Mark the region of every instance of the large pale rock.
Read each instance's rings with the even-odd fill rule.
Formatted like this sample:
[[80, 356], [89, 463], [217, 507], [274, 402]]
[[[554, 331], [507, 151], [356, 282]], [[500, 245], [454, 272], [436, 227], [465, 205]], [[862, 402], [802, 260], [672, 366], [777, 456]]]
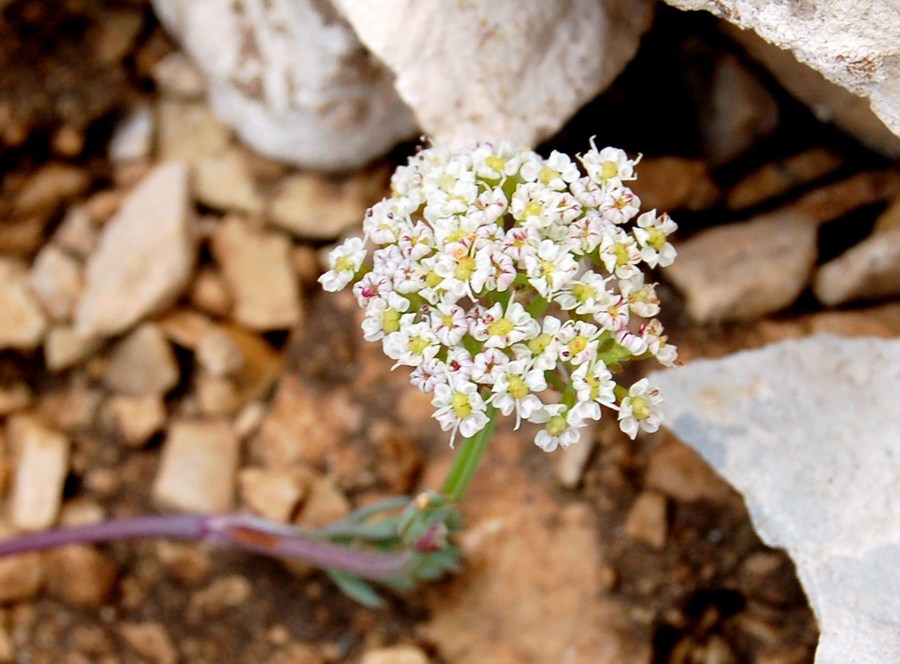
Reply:
[[195, 259], [194, 243], [188, 206], [188, 169], [181, 162], [157, 166], [128, 196], [117, 213], [104, 227], [97, 250], [87, 261], [85, 289], [76, 313], [76, 327], [81, 334], [113, 335], [128, 329], [147, 315], [158, 312], [172, 302], [188, 284]]
[[[768, 2], [761, 0], [665, 0], [670, 4], [683, 9], [697, 10], [704, 9], [724, 18], [741, 28], [752, 29], [765, 41], [792, 52], [796, 59], [821, 73], [826, 79], [868, 100], [874, 113], [894, 135], [900, 136], [900, 39], [900, 12], [895, 0], [821, 0], [814, 2]], [[900, 144], [890, 150], [897, 155]], [[828, 103], [824, 94], [818, 101]], [[783, 80], [795, 77], [788, 73]]]
[[697, 322], [749, 319], [777, 311], [791, 304], [805, 287], [816, 258], [816, 227], [812, 220], [799, 214], [782, 212], [768, 215], [749, 221], [712, 228], [681, 243], [678, 248], [679, 257], [664, 273], [686, 295], [688, 311]]
[[326, 169], [344, 169], [361, 165], [388, 150], [398, 141], [416, 134], [415, 122], [393, 89], [393, 80], [388, 70], [367, 54], [348, 25], [334, 11], [329, 2], [306, 0], [245, 0], [237, 4], [228, 0], [154, 0], [153, 4], [161, 19], [202, 69], [207, 78], [210, 100], [218, 115], [249, 144], [264, 154], [303, 166]]
[[900, 660], [900, 498], [896, 490], [900, 477], [900, 402], [897, 398], [900, 381], [900, 341], [820, 335], [786, 342], [712, 361], [696, 361], [681, 369], [653, 374], [650, 379], [664, 391], [666, 426], [695, 449], [727, 480], [743, 494], [758, 533], [769, 545], [789, 550], [819, 622], [821, 635], [816, 664], [886, 664]]
[[475, 139], [508, 139], [520, 144], [533, 145], [557, 131], [578, 109], [611, 82], [633, 56], [652, 15], [652, 4], [641, 0], [574, 0], [570, 2], [518, 2], [511, 0], [482, 3], [461, 1], [433, 3], [410, 0], [388, 0], [375, 3], [362, 0], [336, 0], [337, 5], [364, 44], [396, 73], [396, 90], [414, 111], [423, 129], [441, 144], [463, 143]]
[[900, 228], [886, 232], [874, 234], [835, 259], [822, 266], [817, 272], [814, 283], [814, 291], [819, 300], [829, 306], [857, 299], [870, 299], [900, 295]]

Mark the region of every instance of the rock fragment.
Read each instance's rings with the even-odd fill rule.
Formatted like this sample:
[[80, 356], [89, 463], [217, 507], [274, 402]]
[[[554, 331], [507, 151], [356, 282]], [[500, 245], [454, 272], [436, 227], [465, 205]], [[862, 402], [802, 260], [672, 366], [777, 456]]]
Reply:
[[51, 162], [43, 166], [31, 176], [25, 186], [16, 197], [14, 203], [14, 209], [18, 215], [24, 216], [33, 215], [43, 216], [51, 214], [62, 203], [82, 193], [90, 183], [89, 175], [82, 169], [62, 163]]
[[836, 258], [819, 268], [814, 280], [813, 289], [819, 300], [828, 307], [856, 300], [873, 299], [900, 295], [900, 228], [886, 232], [875, 233]]
[[164, 393], [176, 385], [179, 379], [179, 370], [173, 351], [157, 325], [150, 323], [145, 323], [132, 332], [112, 349], [107, 367], [103, 378], [105, 385], [115, 392], [132, 396], [139, 396]]
[[653, 491], [643, 491], [635, 500], [626, 518], [624, 529], [626, 536], [635, 541], [643, 543], [658, 551], [665, 546], [668, 529], [667, 512], [667, 502], [665, 496]]
[[158, 154], [160, 161], [174, 161], [195, 164], [202, 159], [218, 155], [225, 151], [231, 141], [231, 132], [215, 115], [210, 107], [204, 102], [185, 101], [172, 99], [163, 99], [158, 106], [159, 125], [158, 130]]
[[49, 370], [57, 372], [74, 366], [94, 353], [103, 344], [103, 338], [95, 335], [79, 333], [74, 327], [67, 325], [59, 325], [50, 329], [46, 336], [43, 348], [45, 361]]
[[139, 105], [133, 109], [117, 123], [109, 144], [109, 157], [112, 162], [118, 164], [148, 159], [151, 153], [155, 124], [152, 109], [146, 105]]
[[55, 321], [64, 321], [69, 319], [81, 294], [83, 286], [82, 267], [79, 261], [49, 243], [37, 255], [29, 273], [29, 285], [49, 316]]
[[76, 326], [81, 333], [110, 336], [126, 330], [146, 316], [162, 310], [178, 296], [189, 281], [195, 259], [193, 238], [188, 207], [188, 170], [183, 164], [172, 163], [158, 166], [129, 194], [116, 214], [103, 228], [99, 246], [87, 262], [85, 290], [76, 314]]
[[787, 212], [770, 214], [752, 220], [709, 229], [679, 244], [677, 260], [663, 273], [686, 295], [688, 311], [694, 320], [701, 323], [717, 321], [750, 319], [777, 311], [791, 304], [806, 286], [816, 258], [816, 228], [809, 218]]
[[15, 415], [7, 421], [6, 433], [10, 443], [17, 452], [18, 461], [13, 484], [10, 510], [12, 523], [17, 527], [26, 530], [39, 530], [49, 528], [56, 519], [61, 505], [63, 485], [68, 471], [70, 442], [66, 436], [45, 426], [39, 419], [30, 415]]
[[724, 482], [694, 450], [674, 438], [663, 433], [661, 442], [650, 453], [645, 479], [645, 483], [647, 487], [663, 493], [681, 502], [690, 502], [704, 499], [719, 503], [731, 491]]
[[118, 625], [118, 633], [129, 649], [139, 656], [146, 659], [152, 664], [177, 664], [179, 656], [171, 637], [165, 626], [157, 622], [143, 622], [139, 623], [127, 622]]
[[32, 349], [40, 344], [46, 330], [46, 321], [39, 305], [32, 295], [28, 285], [28, 274], [25, 265], [13, 259], [0, 258], [0, 349], [7, 348]]
[[215, 513], [228, 511], [233, 505], [234, 482], [239, 450], [239, 442], [230, 425], [225, 420], [180, 420], [171, 424], [163, 449], [161, 464], [153, 488], [154, 501], [161, 507], [189, 512]]
[[118, 431], [122, 436], [127, 444], [137, 447], [144, 445], [153, 435], [162, 429], [166, 421], [166, 410], [161, 396], [157, 392], [140, 396], [132, 396], [116, 395], [109, 398], [106, 407]]
[[266, 330], [290, 328], [299, 323], [301, 316], [299, 287], [290, 262], [290, 242], [281, 234], [257, 230], [234, 216], [224, 220], [214, 232], [212, 239], [212, 250], [235, 301], [233, 312], [234, 319], [239, 323], [253, 329]]
[[46, 588], [48, 592], [75, 606], [90, 608], [99, 608], [108, 598], [114, 586], [118, 570], [112, 562], [93, 547], [84, 545], [71, 545], [51, 550], [44, 554], [44, 567], [46, 579]]
[[289, 469], [271, 469], [256, 467], [250, 467], [242, 470], [239, 475], [239, 484], [243, 501], [256, 513], [266, 518], [287, 523], [307, 490], [305, 474]]
[[157, 86], [160, 90], [168, 95], [185, 99], [198, 99], [203, 97], [206, 88], [203, 75], [189, 56], [182, 52], [178, 51], [167, 54], [153, 66], [152, 75]]
[[415, 646], [411, 645], [397, 645], [392, 647], [372, 649], [363, 654], [361, 664], [429, 664], [429, 658], [422, 650]]
[[242, 212], [250, 214], [259, 214], [263, 212], [264, 203], [247, 168], [240, 150], [236, 148], [229, 148], [219, 154], [202, 158], [195, 162], [193, 171], [195, 193], [198, 201], [212, 208], [220, 210]]
[[[369, 172], [338, 180], [311, 173], [300, 173], [285, 178], [270, 205], [269, 214], [274, 224], [303, 239], [318, 240], [335, 240], [348, 230], [361, 227], [366, 209], [381, 197], [380, 192], [376, 192], [373, 181], [383, 184], [388, 179], [381, 174]], [[378, 188], [387, 192], [386, 186]]]
[[732, 209], [739, 209], [755, 205], [824, 176], [840, 167], [843, 162], [842, 156], [827, 148], [814, 148], [768, 164], [744, 178], [729, 191], [726, 201], [727, 206]]

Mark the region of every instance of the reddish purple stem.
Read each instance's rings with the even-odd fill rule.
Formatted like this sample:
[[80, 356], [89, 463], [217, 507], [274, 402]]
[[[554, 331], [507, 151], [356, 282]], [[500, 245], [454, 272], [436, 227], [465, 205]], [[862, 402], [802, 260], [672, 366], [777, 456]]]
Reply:
[[26, 534], [0, 542], [0, 557], [73, 544], [91, 544], [116, 540], [146, 538], [162, 538], [181, 539], [219, 544], [268, 555], [298, 560], [318, 567], [348, 572], [358, 577], [376, 580], [394, 577], [406, 572], [412, 557], [410, 552], [391, 554], [357, 550], [317, 538], [314, 532], [309, 532], [249, 515], [239, 514], [217, 515], [162, 515], [125, 518], [98, 523]]

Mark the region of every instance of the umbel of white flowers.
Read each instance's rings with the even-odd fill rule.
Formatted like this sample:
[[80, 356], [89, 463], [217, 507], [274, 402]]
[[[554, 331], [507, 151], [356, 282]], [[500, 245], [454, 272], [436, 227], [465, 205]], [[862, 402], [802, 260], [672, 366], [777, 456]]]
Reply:
[[660, 427], [660, 393], [643, 378], [626, 389], [612, 378], [624, 362], [654, 357], [665, 366], [674, 365], [677, 355], [657, 317], [660, 307], [653, 283], [646, 282], [642, 269], [669, 266], [677, 254], [667, 237], [678, 227], [668, 216], [652, 210], [639, 215], [640, 200], [624, 183], [634, 179], [636, 161], [617, 148], [596, 149], [592, 139], [590, 150], [578, 157], [585, 175], [574, 160], [554, 150], [546, 160], [532, 151], [507, 144], [477, 143], [461, 150], [421, 149], [393, 174], [391, 195], [367, 210], [363, 226], [365, 238], [349, 238], [330, 253], [330, 270], [318, 279], [326, 291], [337, 291], [352, 283], [354, 296], [365, 311], [362, 327], [366, 340], [382, 342], [384, 352], [400, 366], [412, 366], [411, 383], [432, 397], [435, 415], [443, 430], [469, 437], [484, 429], [493, 410], [543, 425], [534, 442], [548, 452], [577, 442], [587, 421], [601, 419], [601, 405], [617, 411], [620, 428], [633, 439], [640, 429], [651, 433]]

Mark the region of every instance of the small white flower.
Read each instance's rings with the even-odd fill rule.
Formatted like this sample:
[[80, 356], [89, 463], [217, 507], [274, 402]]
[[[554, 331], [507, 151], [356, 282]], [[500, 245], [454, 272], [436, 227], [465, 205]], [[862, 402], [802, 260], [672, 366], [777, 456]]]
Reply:
[[485, 385], [493, 385], [510, 360], [506, 354], [497, 348], [487, 348], [474, 356], [472, 378], [475, 382]]
[[594, 144], [593, 137], [590, 142], [591, 149], [584, 154], [580, 158], [589, 177], [598, 184], [605, 187], [612, 187], [621, 186], [622, 182], [635, 179], [634, 168], [641, 156], [634, 160], [629, 159], [626, 153], [620, 149], [609, 147], [604, 148], [598, 152]]
[[660, 303], [653, 284], [644, 284], [644, 273], [640, 273], [629, 279], [622, 280], [618, 282], [619, 289], [631, 312], [638, 316], [645, 318], [650, 318], [658, 314], [660, 310]]
[[636, 265], [641, 258], [639, 248], [632, 237], [617, 227], [610, 232], [604, 235], [599, 251], [599, 256], [607, 271], [614, 274], [620, 279], [628, 279], [640, 275], [640, 270]]
[[485, 348], [506, 348], [516, 343], [533, 338], [540, 333], [540, 325], [525, 309], [519, 302], [511, 302], [504, 313], [502, 304], [498, 303], [486, 311], [473, 322], [470, 328], [470, 333], [476, 340], [484, 342]]
[[452, 431], [449, 446], [453, 447], [457, 432], [461, 433], [464, 437], [469, 438], [482, 429], [487, 424], [486, 405], [480, 394], [478, 384], [455, 377], [447, 383], [437, 383], [434, 388], [434, 395], [431, 403], [436, 409], [433, 416], [440, 424], [443, 431]]
[[663, 327], [658, 319], [652, 319], [642, 326], [641, 331], [641, 335], [647, 346], [647, 349], [663, 366], [670, 367], [674, 366], [677, 361], [677, 347], [668, 343], [667, 337], [663, 332]]
[[468, 330], [468, 322], [465, 309], [455, 304], [439, 304], [431, 309], [431, 320], [432, 328], [441, 344], [448, 347], [453, 347], [460, 343]]
[[560, 330], [557, 336], [559, 344], [559, 358], [575, 366], [580, 365], [593, 360], [596, 356], [598, 348], [598, 342], [601, 330], [597, 326], [583, 321], [567, 321]]
[[436, 356], [440, 349], [439, 342], [429, 323], [423, 322], [413, 322], [416, 314], [404, 314], [400, 320], [400, 329], [386, 336], [383, 340], [384, 351], [387, 356], [397, 361], [394, 367], [403, 365], [416, 367], [423, 362]]
[[633, 440], [637, 435], [639, 429], [649, 433], [657, 432], [662, 422], [662, 417], [658, 407], [662, 400], [659, 389], [649, 385], [649, 381], [645, 378], [632, 385], [627, 396], [623, 398], [619, 408], [618, 418], [620, 429]]
[[541, 242], [541, 238], [536, 228], [529, 226], [516, 226], [507, 231], [502, 243], [502, 253], [515, 260], [521, 261], [527, 256], [536, 256]]
[[514, 282], [517, 272], [512, 258], [498, 250], [495, 245], [481, 247], [475, 254], [475, 271], [471, 278], [472, 287], [475, 292], [494, 291], [503, 292], [509, 289]]
[[474, 360], [469, 352], [464, 347], [457, 347], [450, 350], [445, 365], [448, 377], [459, 377], [466, 380], [471, 380], [475, 370]]
[[365, 309], [373, 299], [385, 299], [389, 293], [393, 291], [393, 283], [391, 279], [385, 275], [379, 274], [374, 272], [370, 272], [365, 275], [353, 286], [352, 291], [360, 307]]
[[528, 421], [539, 424], [545, 424], [544, 428], [535, 437], [535, 444], [546, 452], [553, 452], [559, 447], [566, 448], [580, 441], [581, 435], [580, 429], [586, 426], [586, 422], [576, 411], [563, 404], [552, 404], [543, 406], [532, 414]]
[[616, 385], [606, 364], [598, 360], [593, 362], [582, 364], [572, 375], [572, 385], [575, 389], [578, 402], [575, 408], [584, 419], [600, 420], [601, 415], [600, 405], [614, 407], [615, 403], [614, 389]]
[[640, 200], [629, 188], [622, 188], [612, 190], [604, 195], [599, 207], [599, 211], [603, 219], [615, 225], [622, 225], [631, 220], [638, 212], [640, 208]]
[[578, 264], [569, 252], [559, 244], [549, 240], [543, 240], [540, 245], [537, 254], [533, 256], [525, 256], [525, 265], [529, 283], [542, 297], [549, 299], [556, 292], [563, 288], [567, 287], [578, 271]]
[[359, 270], [367, 254], [363, 238], [353, 237], [346, 240], [340, 245], [334, 248], [329, 255], [329, 261], [331, 269], [321, 276], [318, 281], [322, 284], [324, 291], [333, 292], [341, 290], [351, 281]]
[[525, 344], [519, 344], [513, 347], [517, 359], [528, 357], [533, 361], [534, 368], [543, 371], [548, 371], [556, 368], [559, 356], [560, 344], [558, 337], [563, 325], [561, 320], [553, 316], [548, 315], [542, 320], [540, 332]]
[[386, 299], [378, 298], [371, 301], [368, 306], [362, 324], [365, 340], [370, 341], [377, 341], [392, 333], [399, 331], [400, 327], [402, 314], [408, 310], [410, 305], [409, 300], [394, 292], [390, 292]]
[[606, 286], [607, 279], [592, 271], [588, 271], [577, 280], [573, 281], [569, 288], [557, 294], [554, 299], [565, 311], [574, 309], [577, 314], [590, 315], [598, 311], [602, 303], [606, 302], [609, 296]]
[[422, 362], [419, 366], [414, 368], [410, 375], [410, 383], [422, 392], [427, 394], [432, 392], [437, 384], [442, 383], [446, 383], [448, 379], [448, 375], [446, 367], [441, 361], [436, 358], [432, 358]]
[[640, 215], [637, 220], [637, 225], [632, 232], [641, 248], [641, 258], [651, 267], [666, 267], [672, 264], [677, 254], [675, 248], [668, 242], [667, 237], [677, 230], [677, 224], [669, 218], [668, 214], [663, 214], [657, 217], [656, 211], [653, 210]]
[[521, 418], [529, 419], [535, 411], [544, 405], [535, 394], [547, 390], [547, 385], [542, 371], [531, 368], [527, 360], [516, 360], [508, 363], [500, 372], [492, 388], [493, 394], [490, 401], [505, 417], [516, 412], [516, 420], [515, 429], [519, 428]]

